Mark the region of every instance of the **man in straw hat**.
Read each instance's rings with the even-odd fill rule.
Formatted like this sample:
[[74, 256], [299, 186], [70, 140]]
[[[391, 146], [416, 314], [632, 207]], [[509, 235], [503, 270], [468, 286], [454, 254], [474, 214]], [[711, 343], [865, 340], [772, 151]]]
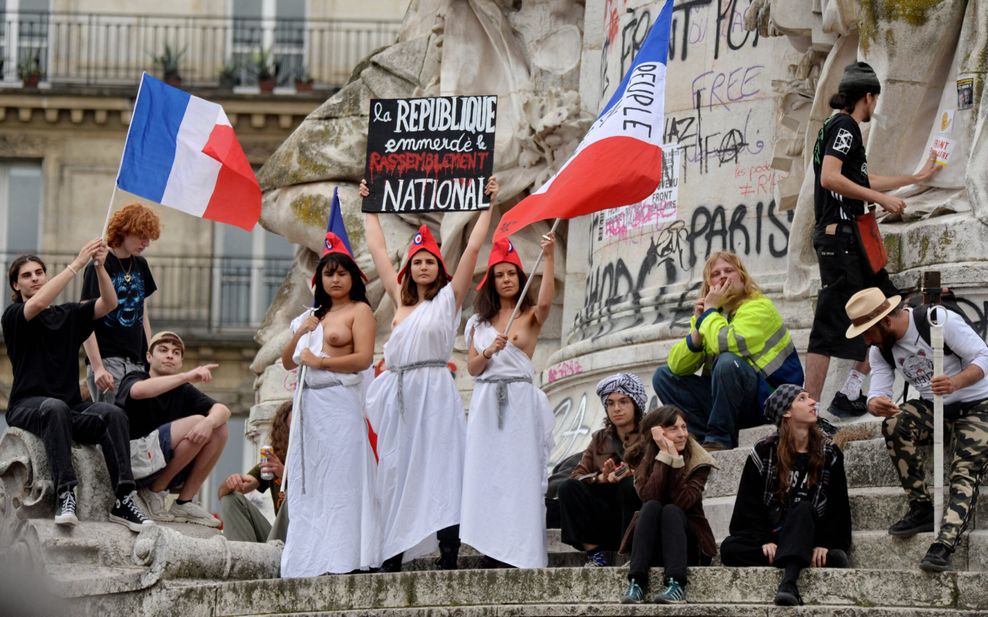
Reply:
[[[933, 375], [933, 349], [917, 329], [913, 309], [901, 303], [898, 295], [887, 297], [877, 288], [868, 288], [853, 295], [845, 306], [851, 324], [845, 335], [850, 338], [861, 336], [871, 348], [869, 357], [872, 369], [872, 379], [867, 404], [870, 413], [884, 418], [883, 432], [892, 462], [910, 501], [909, 513], [889, 528], [890, 535], [909, 538], [919, 532], [932, 531], [934, 515], [931, 496], [925, 481], [924, 457], [919, 453], [919, 447], [932, 444], [933, 430], [933, 396], [943, 396], [945, 431], [953, 434], [955, 443], [949, 474], [949, 495], [938, 535], [920, 564], [926, 571], [944, 571], [950, 567], [950, 559], [972, 511], [983, 471], [988, 463], [988, 354], [988, 346], [958, 314], [939, 308], [937, 321], [944, 323], [944, 375]], [[907, 383], [919, 392], [919, 397], [897, 406], [891, 397], [895, 370], [899, 371]], [[895, 366], [890, 366], [887, 357], [893, 360]]]

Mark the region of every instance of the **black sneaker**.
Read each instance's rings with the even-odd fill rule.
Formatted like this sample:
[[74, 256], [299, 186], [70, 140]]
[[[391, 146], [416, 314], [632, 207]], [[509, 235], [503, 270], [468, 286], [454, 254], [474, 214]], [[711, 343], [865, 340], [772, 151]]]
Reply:
[[861, 416], [868, 412], [866, 398], [861, 394], [854, 400], [849, 400], [846, 395], [839, 391], [835, 395], [828, 409], [829, 413], [840, 418], [855, 417]]
[[950, 559], [951, 551], [947, 546], [939, 542], [935, 542], [930, 547], [928, 551], [920, 563], [920, 568], [925, 571], [930, 572], [943, 572], [950, 569]]
[[799, 606], [803, 604], [799, 591], [795, 584], [784, 581], [779, 585], [773, 604], [780, 606]]
[[909, 510], [905, 516], [889, 528], [889, 534], [896, 537], [905, 538], [911, 537], [921, 532], [932, 532], [934, 523], [933, 518], [933, 505], [927, 501], [911, 501]]
[[111, 510], [109, 516], [109, 520], [123, 525], [127, 527], [132, 531], [139, 532], [147, 526], [154, 525], [154, 522], [144, 514], [134, 501], [134, 493], [133, 492], [120, 499], [117, 499], [114, 506]]
[[849, 557], [846, 551], [839, 549], [830, 549], [827, 553], [825, 566], [829, 568], [849, 568]]
[[70, 489], [58, 495], [57, 504], [57, 510], [53, 520], [57, 525], [69, 527], [73, 527], [77, 525], [79, 521], [76, 515], [76, 501], [74, 491]]

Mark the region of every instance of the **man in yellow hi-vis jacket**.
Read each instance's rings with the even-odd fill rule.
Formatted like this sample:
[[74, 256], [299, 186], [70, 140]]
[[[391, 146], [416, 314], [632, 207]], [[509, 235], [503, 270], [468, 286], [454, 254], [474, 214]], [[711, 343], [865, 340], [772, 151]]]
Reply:
[[[736, 447], [739, 429], [765, 423], [761, 411], [764, 401], [775, 387], [784, 383], [803, 384], [804, 373], [790, 335], [780, 314], [770, 299], [762, 295], [738, 256], [730, 252], [717, 252], [710, 256], [704, 265], [704, 282], [691, 319], [690, 333], [671, 348], [666, 366], [659, 367], [653, 377], [653, 386], [662, 403], [675, 405], [686, 411], [690, 433], [710, 451]], [[701, 365], [704, 369], [702, 375], [694, 375]]]

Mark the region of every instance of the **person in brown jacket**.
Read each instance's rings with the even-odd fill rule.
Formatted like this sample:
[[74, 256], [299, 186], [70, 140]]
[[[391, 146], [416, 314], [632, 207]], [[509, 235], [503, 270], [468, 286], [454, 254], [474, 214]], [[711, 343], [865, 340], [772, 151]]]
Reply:
[[628, 588], [621, 599], [621, 603], [641, 603], [648, 590], [648, 571], [652, 565], [663, 565], [666, 588], [652, 597], [652, 603], [686, 603], [687, 565], [708, 565], [716, 552], [716, 543], [702, 506], [702, 496], [710, 471], [716, 467], [713, 457], [688, 434], [686, 413], [675, 406], [666, 405], [647, 413], [641, 424], [642, 439], [627, 452], [626, 461], [635, 468], [634, 485], [644, 504], [627, 532], [626, 539], [632, 538]]
[[633, 445], [639, 436], [639, 426], [647, 400], [645, 388], [638, 376], [627, 373], [620, 373], [601, 380], [595, 389], [606, 411], [604, 427], [594, 433], [581, 461], [573, 471], [570, 478], [561, 484], [558, 491], [561, 537], [563, 542], [587, 553], [587, 566], [600, 567], [608, 565], [604, 550], [616, 550], [633, 515], [642, 506], [634, 487], [631, 468], [623, 462], [625, 449]]

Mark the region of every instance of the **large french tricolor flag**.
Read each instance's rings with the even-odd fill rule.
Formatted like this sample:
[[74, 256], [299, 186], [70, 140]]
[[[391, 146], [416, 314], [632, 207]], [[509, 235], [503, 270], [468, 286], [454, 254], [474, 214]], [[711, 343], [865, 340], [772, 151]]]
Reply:
[[149, 200], [196, 216], [237, 226], [250, 232], [259, 219], [261, 207], [261, 190], [248, 161], [221, 106], [172, 87], [149, 75], [143, 74], [116, 182], [118, 187]]
[[503, 216], [493, 238], [495, 242], [534, 222], [551, 218], [569, 218], [609, 208], [640, 202], [656, 190], [661, 178], [665, 79], [673, 6], [673, 0], [667, 0], [624, 78], [574, 153], [558, 172], [537, 191], [520, 202]]

